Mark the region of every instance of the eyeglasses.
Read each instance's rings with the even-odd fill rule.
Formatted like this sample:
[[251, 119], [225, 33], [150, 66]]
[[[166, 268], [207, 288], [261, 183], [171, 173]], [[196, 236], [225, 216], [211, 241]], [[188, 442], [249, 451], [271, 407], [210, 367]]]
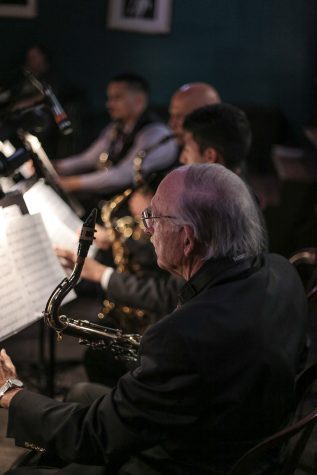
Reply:
[[167, 215], [155, 216], [152, 215], [152, 209], [150, 206], [143, 211], [141, 215], [141, 219], [145, 229], [148, 230], [149, 230], [153, 227], [155, 222], [154, 220], [156, 219], [163, 218], [167, 218], [176, 219], [176, 217]]

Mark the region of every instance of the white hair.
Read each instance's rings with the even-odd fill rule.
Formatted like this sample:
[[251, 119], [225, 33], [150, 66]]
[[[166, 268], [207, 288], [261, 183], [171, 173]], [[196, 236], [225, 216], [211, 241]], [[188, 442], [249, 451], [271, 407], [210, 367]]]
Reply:
[[193, 227], [195, 239], [203, 248], [203, 259], [223, 257], [235, 258], [256, 256], [262, 253], [266, 246], [265, 234], [258, 208], [246, 184], [235, 174], [220, 164], [203, 164], [181, 167], [184, 174], [184, 189], [179, 201], [178, 213], [182, 221]]

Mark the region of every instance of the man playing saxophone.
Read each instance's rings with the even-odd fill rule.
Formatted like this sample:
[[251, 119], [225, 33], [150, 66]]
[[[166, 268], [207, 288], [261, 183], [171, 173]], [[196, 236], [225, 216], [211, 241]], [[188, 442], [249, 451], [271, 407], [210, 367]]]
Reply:
[[[129, 239], [124, 242], [124, 249], [130, 251], [129, 264], [123, 271], [103, 264], [87, 257], [82, 275], [83, 278], [95, 282], [101, 286], [105, 294], [104, 307], [107, 316], [104, 320], [105, 325], [123, 329], [129, 333], [143, 333], [147, 326], [176, 308], [179, 290], [184, 283], [182, 278], [165, 274], [156, 267], [149, 248], [142, 240], [136, 241]], [[180, 159], [183, 163], [199, 163], [218, 162], [240, 174], [245, 167], [245, 160], [250, 147], [251, 139], [250, 125], [243, 111], [229, 104], [222, 103], [205, 106], [194, 111], [185, 118], [181, 136], [184, 141], [183, 152]], [[112, 387], [120, 375], [127, 370], [126, 362], [115, 361], [109, 352], [97, 352], [90, 349], [85, 352], [84, 364], [89, 380]], [[159, 174], [155, 179], [147, 179], [148, 186], [135, 192], [128, 201], [132, 216], [138, 217], [143, 209], [149, 206], [155, 190], [155, 185], [159, 183]], [[66, 267], [73, 268], [76, 256], [73, 252], [59, 249], [57, 252]], [[103, 240], [99, 237], [107, 234], [98, 228], [96, 242]], [[141, 269], [137, 272], [132, 272], [134, 263]], [[182, 104], [181, 100], [183, 96], [178, 93], [178, 106]], [[142, 312], [146, 317], [137, 318], [137, 312]], [[190, 87], [186, 92], [186, 100], [190, 97]], [[120, 309], [127, 309], [129, 313], [120, 312]], [[76, 388], [76, 399], [79, 394], [79, 388]], [[114, 301], [116, 305], [112, 309]]]
[[[305, 343], [306, 296], [298, 275], [285, 258], [265, 252], [265, 239], [257, 206], [245, 183], [235, 174], [218, 163], [179, 167], [165, 177], [159, 186], [150, 206], [143, 212], [143, 220], [155, 249], [158, 265], [174, 275], [180, 276], [187, 282], [180, 292], [178, 308], [150, 327], [141, 338], [138, 362], [135, 369], [122, 377], [110, 394], [94, 399], [91, 404], [62, 403], [9, 384], [8, 379], [16, 377], [15, 369], [8, 355], [2, 349], [0, 357], [0, 406], [9, 409], [8, 436], [15, 438], [17, 444], [35, 447], [44, 452], [40, 462], [55, 466], [51, 473], [68, 474], [179, 474], [195, 475], [227, 473], [241, 454], [286, 423], [292, 409], [295, 375]], [[7, 472], [11, 475], [25, 474], [25, 466]], [[48, 468], [34, 467], [29, 473], [49, 473]]]

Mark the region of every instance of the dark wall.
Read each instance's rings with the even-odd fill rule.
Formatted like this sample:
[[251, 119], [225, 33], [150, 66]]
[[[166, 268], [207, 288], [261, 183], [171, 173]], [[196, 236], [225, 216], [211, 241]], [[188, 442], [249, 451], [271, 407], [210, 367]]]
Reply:
[[108, 1], [100, 0], [39, 0], [39, 16], [35, 19], [0, 18], [0, 62], [2, 71], [18, 63], [26, 46], [37, 39], [48, 45], [54, 53], [54, 66], [63, 80], [73, 83], [86, 91], [92, 108], [97, 112], [103, 109], [105, 85], [111, 76], [122, 71], [133, 70], [143, 73], [152, 84], [152, 98], [155, 103], [167, 104], [171, 93], [181, 84], [188, 81], [207, 81], [213, 83], [219, 90], [224, 100], [242, 104], [249, 103], [277, 106], [295, 124], [309, 123], [313, 110], [313, 82], [315, 73], [317, 41], [315, 36], [317, 11], [317, 0], [173, 0], [172, 33], [165, 35], [151, 35], [107, 30], [105, 22]]

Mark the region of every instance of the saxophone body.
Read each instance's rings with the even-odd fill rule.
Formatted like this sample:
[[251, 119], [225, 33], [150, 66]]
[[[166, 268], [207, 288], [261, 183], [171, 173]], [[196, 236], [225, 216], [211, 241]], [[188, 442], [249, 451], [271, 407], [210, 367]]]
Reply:
[[78, 256], [73, 271], [69, 278], [64, 278], [58, 286], [54, 290], [48, 300], [45, 308], [44, 315], [45, 322], [56, 332], [58, 341], [62, 340], [64, 334], [79, 338], [79, 343], [97, 349], [109, 349], [114, 353], [114, 357], [118, 359], [123, 359], [135, 362], [138, 358], [138, 350], [141, 337], [138, 335], [128, 334], [124, 334], [121, 330], [109, 328], [99, 325], [94, 324], [86, 320], [78, 320], [64, 316], [66, 315], [59, 315], [59, 308], [66, 295], [72, 290], [78, 281], [90, 246], [93, 242], [94, 236], [96, 216], [97, 213], [95, 209], [84, 223], [79, 241]]
[[[122, 194], [118, 194], [112, 199], [103, 204], [101, 211], [101, 218], [105, 227], [109, 232], [113, 239], [112, 246], [113, 259], [116, 267], [116, 271], [121, 273], [127, 271], [135, 273], [139, 271], [135, 266], [131, 266], [130, 259], [130, 253], [127, 244], [127, 240], [131, 238], [137, 241], [148, 238], [139, 226], [139, 224], [132, 216], [125, 216], [117, 219], [114, 215], [126, 202], [136, 189], [128, 188]], [[112, 317], [117, 325], [121, 327], [132, 327], [136, 326], [139, 329], [145, 323], [144, 319], [146, 315], [142, 309], [130, 307], [131, 306], [116, 304], [108, 299], [104, 299], [102, 310], [98, 313], [98, 318], [102, 319], [107, 316]], [[136, 187], [140, 187], [143, 183], [143, 177], [141, 171], [143, 160], [146, 155], [146, 151], [140, 151], [134, 159], [134, 179]]]

